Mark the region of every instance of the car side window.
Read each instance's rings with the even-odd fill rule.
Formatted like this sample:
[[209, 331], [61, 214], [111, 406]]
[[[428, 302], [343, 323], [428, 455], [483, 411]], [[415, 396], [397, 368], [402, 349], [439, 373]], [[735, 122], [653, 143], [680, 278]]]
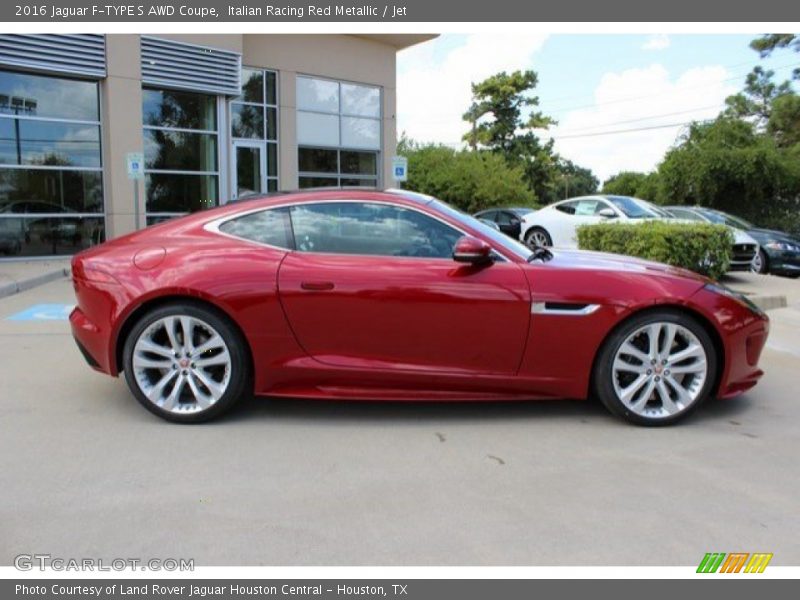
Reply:
[[292, 237], [288, 209], [284, 208], [269, 209], [248, 214], [226, 221], [219, 226], [219, 230], [224, 233], [245, 239], [282, 248], [293, 249]]
[[479, 213], [478, 218], [490, 221], [496, 221], [497, 219], [497, 211], [493, 211], [489, 210], [491, 211], [485, 211], [481, 213]]
[[670, 209], [670, 213], [677, 218], [696, 221], [704, 221], [701, 217], [690, 211], [679, 209]]
[[365, 202], [326, 202], [314, 204], [302, 204], [291, 207], [291, 216], [297, 251], [364, 255], [439, 258], [451, 258], [454, 244], [462, 234], [455, 229], [433, 218], [416, 211], [391, 205]]
[[594, 215], [599, 215], [603, 209], [610, 209], [616, 213], [616, 211], [609, 203], [598, 201], [597, 202], [594, 208]]
[[519, 222], [519, 218], [512, 214], [506, 211], [499, 211], [497, 214], [497, 218], [496, 220], [499, 225], [511, 225], [515, 223], [515, 222]]
[[598, 204], [602, 204], [597, 200], [581, 200], [577, 202], [574, 215], [579, 216], [590, 216], [595, 215], [597, 210]]
[[566, 202], [555, 206], [555, 208], [561, 212], [571, 215], [574, 215], [576, 212], [576, 208], [577, 202]]

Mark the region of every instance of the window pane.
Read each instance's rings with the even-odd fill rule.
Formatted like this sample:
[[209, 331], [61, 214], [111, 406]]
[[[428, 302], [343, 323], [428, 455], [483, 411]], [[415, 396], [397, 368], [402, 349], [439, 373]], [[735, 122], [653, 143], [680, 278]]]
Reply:
[[291, 207], [292, 221], [297, 249], [301, 251], [369, 255], [439, 258], [451, 258], [454, 244], [461, 234], [456, 230], [436, 220], [417, 212], [387, 205], [355, 203], [332, 203], [299, 205]]
[[273, 177], [278, 175], [277, 168], [277, 144], [271, 143], [266, 144], [267, 152], [267, 175]]
[[143, 94], [143, 121], [145, 125], [207, 130], [216, 130], [216, 97], [212, 95], [168, 90], [158, 90], [144, 89]]
[[266, 77], [266, 103], [269, 104], [277, 105], [277, 80], [276, 73], [271, 71], [266, 71], [265, 75]]
[[102, 176], [99, 172], [41, 169], [0, 169], [0, 213], [21, 213], [102, 212], [103, 206]]
[[261, 149], [253, 147], [240, 146], [235, 148], [236, 172], [236, 187], [237, 197], [241, 197], [249, 194], [260, 193], [262, 189], [262, 162]]
[[232, 136], [236, 138], [247, 138], [262, 139], [264, 135], [264, 129], [263, 108], [260, 106], [256, 106], [237, 104], [231, 104], [231, 118]]
[[341, 101], [342, 105], [341, 112], [345, 114], [372, 117], [380, 117], [381, 113], [380, 100], [380, 89], [375, 87], [341, 83]]
[[236, 98], [238, 100], [243, 100], [248, 102], [263, 103], [264, 99], [263, 86], [264, 86], [263, 71], [246, 68], [242, 68], [241, 79], [242, 77], [242, 95]]
[[340, 184], [341, 186], [346, 187], [362, 187], [377, 188], [377, 180], [373, 179], [354, 179], [342, 178]]
[[299, 179], [299, 187], [303, 189], [307, 188], [326, 187], [338, 187], [338, 179], [336, 178], [313, 177], [301, 176]]
[[165, 174], [150, 173], [146, 175], [147, 201], [147, 212], [191, 212], [211, 207], [217, 205], [217, 175]]
[[220, 226], [220, 231], [232, 235], [282, 248], [291, 248], [291, 235], [287, 209], [275, 209], [262, 211], [227, 221]]
[[98, 85], [94, 82], [74, 80], [28, 74], [0, 71], [0, 114], [20, 115], [94, 121], [99, 121]]
[[101, 163], [100, 156], [100, 128], [96, 125], [87, 125], [56, 122], [9, 119], [1, 118], [0, 123], [0, 163], [11, 164], [99, 167]]
[[339, 134], [339, 118], [336, 116], [304, 112], [298, 112], [297, 117], [297, 138], [299, 144], [311, 145], [338, 146], [340, 141]]
[[269, 140], [277, 140], [277, 110], [274, 108], [269, 108], [269, 106], [266, 110], [267, 117], [266, 126], [266, 138]]
[[268, 179], [267, 184], [267, 191], [270, 192], [276, 192], [278, 188], [278, 183], [277, 179]]
[[297, 77], [297, 103], [298, 109], [304, 109], [332, 113], [339, 113], [339, 86], [338, 82], [306, 77]]
[[342, 117], [341, 122], [341, 134], [342, 138], [341, 145], [345, 147], [380, 149], [380, 120], [351, 117]]
[[377, 175], [377, 154], [370, 152], [341, 151], [341, 173], [352, 174]]
[[104, 221], [102, 217], [82, 218], [70, 218], [0, 217], [0, 253], [8, 255], [34, 256], [69, 255], [104, 241]]
[[332, 150], [309, 148], [300, 148], [298, 154], [298, 172], [337, 173], [338, 169], [337, 162], [337, 150]]
[[145, 130], [144, 135], [145, 165], [146, 169], [201, 171], [217, 171], [217, 142], [216, 135], [159, 130]]

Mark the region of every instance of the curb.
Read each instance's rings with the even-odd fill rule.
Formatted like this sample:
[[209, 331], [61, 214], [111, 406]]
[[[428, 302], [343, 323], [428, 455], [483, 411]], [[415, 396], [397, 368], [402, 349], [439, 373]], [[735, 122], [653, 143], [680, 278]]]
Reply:
[[773, 295], [769, 296], [748, 296], [749, 301], [750, 300], [760, 308], [765, 311], [787, 307], [788, 305], [787, 299], [785, 295]]
[[70, 268], [62, 268], [25, 279], [5, 284], [0, 285], [0, 298], [2, 298], [26, 291], [58, 279], [69, 276]]

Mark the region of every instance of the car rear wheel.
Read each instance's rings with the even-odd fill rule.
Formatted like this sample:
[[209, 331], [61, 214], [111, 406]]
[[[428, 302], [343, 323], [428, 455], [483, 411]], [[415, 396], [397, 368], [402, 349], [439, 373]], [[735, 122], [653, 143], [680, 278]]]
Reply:
[[548, 247], [552, 246], [552, 239], [546, 230], [540, 227], [533, 227], [525, 234], [525, 241], [528, 246], [533, 246]]
[[666, 310], [660, 310], [631, 318], [611, 334], [601, 350], [594, 372], [595, 391], [609, 411], [635, 424], [653, 426], [670, 424], [684, 418], [697, 408], [711, 393], [717, 366], [716, 350], [707, 332], [695, 319], [683, 313]]
[[752, 261], [751, 266], [751, 271], [762, 274], [767, 274], [769, 270], [768, 262], [768, 258], [766, 254], [763, 250], [759, 249], [759, 250], [755, 255]]
[[206, 421], [219, 415], [233, 406], [245, 393], [250, 376], [244, 340], [227, 319], [202, 306], [188, 303], [176, 303], [160, 307], [144, 315], [133, 327], [125, 343], [122, 355], [126, 381], [133, 394], [143, 406], [158, 416], [174, 422], [191, 423]]

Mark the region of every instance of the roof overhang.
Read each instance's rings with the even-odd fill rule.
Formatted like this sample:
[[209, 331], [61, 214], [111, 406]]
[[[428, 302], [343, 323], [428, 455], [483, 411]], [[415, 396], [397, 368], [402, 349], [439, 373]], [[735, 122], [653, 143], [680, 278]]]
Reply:
[[398, 51], [420, 43], [434, 39], [440, 34], [351, 34], [355, 37], [370, 40], [394, 47]]

